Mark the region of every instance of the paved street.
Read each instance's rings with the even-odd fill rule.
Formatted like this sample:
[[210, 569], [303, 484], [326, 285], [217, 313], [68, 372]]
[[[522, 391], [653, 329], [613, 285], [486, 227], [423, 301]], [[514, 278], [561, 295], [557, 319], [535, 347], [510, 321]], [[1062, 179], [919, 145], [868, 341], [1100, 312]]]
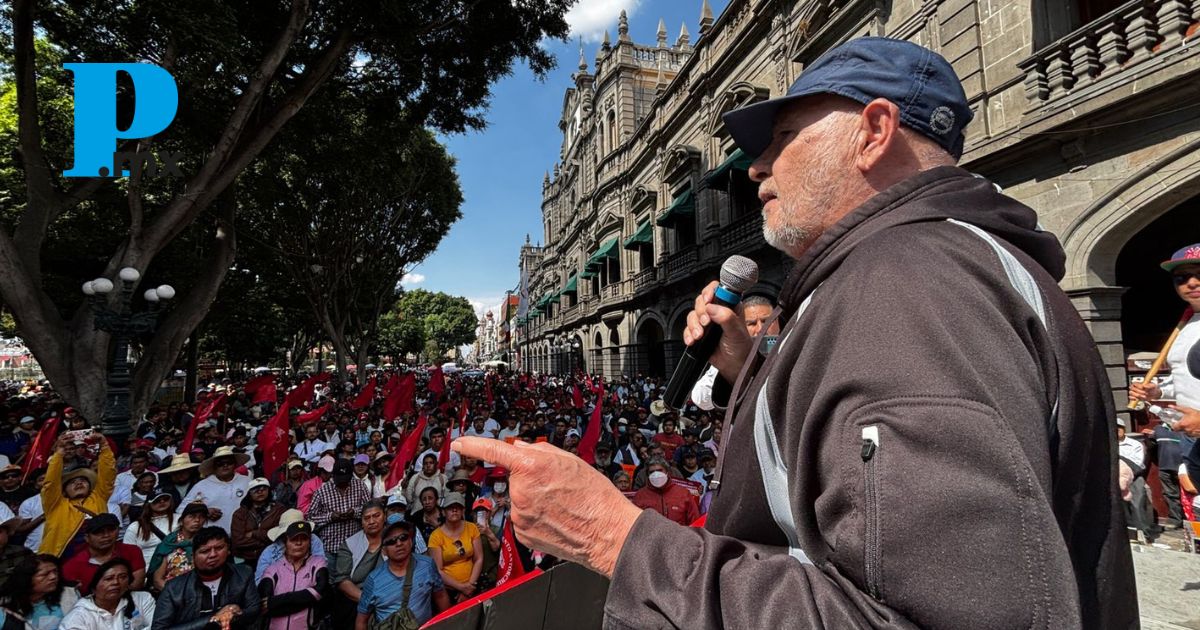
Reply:
[[1132, 545], [1143, 630], [1172, 630], [1185, 629], [1200, 630], [1200, 555], [1186, 553], [1180, 550], [1185, 548], [1186, 540], [1171, 533], [1160, 538], [1160, 542], [1170, 545], [1173, 549], [1167, 550], [1144, 545]]

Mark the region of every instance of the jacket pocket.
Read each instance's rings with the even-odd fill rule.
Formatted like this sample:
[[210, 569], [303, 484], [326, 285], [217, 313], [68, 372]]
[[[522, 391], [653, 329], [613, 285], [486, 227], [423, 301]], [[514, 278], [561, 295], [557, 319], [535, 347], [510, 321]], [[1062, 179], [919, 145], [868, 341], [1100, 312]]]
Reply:
[[874, 425], [862, 427], [861, 436], [861, 457], [863, 464], [864, 492], [864, 571], [868, 594], [877, 600], [882, 601], [881, 585], [880, 516], [879, 480], [877, 474], [877, 460], [880, 444], [878, 427]]

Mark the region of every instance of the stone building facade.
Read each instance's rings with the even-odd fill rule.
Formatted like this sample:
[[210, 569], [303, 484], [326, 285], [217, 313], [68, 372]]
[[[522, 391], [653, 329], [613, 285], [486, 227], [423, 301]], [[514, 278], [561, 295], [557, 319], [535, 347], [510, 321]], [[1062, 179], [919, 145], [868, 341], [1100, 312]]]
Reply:
[[731, 109], [782, 94], [806, 64], [837, 43], [862, 34], [906, 38], [941, 52], [960, 74], [974, 113], [961, 166], [987, 177], [1039, 212], [1044, 227], [1057, 234], [1068, 254], [1068, 274], [1062, 283], [1093, 332], [1109, 370], [1118, 401], [1124, 400], [1126, 354], [1139, 350], [1156, 350], [1183, 308], [1157, 263], [1183, 244], [1200, 241], [1200, 0], [733, 0], [717, 19], [704, 1], [694, 43], [686, 27], [672, 45], [662, 24], [655, 45], [632, 43], [622, 14], [615, 43], [604, 41], [590, 70], [583, 59], [563, 102], [561, 158], [543, 183], [544, 242], [534, 257], [521, 256], [531, 309], [522, 323], [522, 365], [529, 370], [561, 371], [575, 365], [602, 374], [668, 373], [681, 349], [681, 329], [693, 297], [732, 252], [755, 257], [767, 278], [782, 279], [788, 261], [763, 243], [755, 187], [745, 174], [748, 161], [733, 145], [719, 117]]

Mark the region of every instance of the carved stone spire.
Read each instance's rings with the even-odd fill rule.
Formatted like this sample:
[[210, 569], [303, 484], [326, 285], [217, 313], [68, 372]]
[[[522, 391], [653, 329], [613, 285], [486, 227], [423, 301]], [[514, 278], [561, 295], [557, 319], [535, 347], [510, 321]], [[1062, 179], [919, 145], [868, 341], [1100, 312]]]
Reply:
[[714, 18], [708, 0], [702, 0], [701, 16], [699, 23], [700, 28], [699, 32], [701, 37], [704, 37], [711, 29], [714, 23]]
[[619, 41], [631, 41], [628, 32], [629, 28], [627, 15], [625, 10], [622, 10], [619, 15], [618, 28], [618, 37]]
[[680, 32], [675, 47], [684, 50], [690, 47], [690, 35], [686, 27], [686, 23], [682, 23]]
[[610, 34], [607, 28], [604, 32], [603, 40], [601, 46], [601, 50], [605, 51], [609, 51], [611, 48]]
[[658, 25], [657, 36], [657, 42], [659, 47], [666, 47], [667, 39], [667, 33], [664, 20], [661, 17]]
[[579, 38], [579, 64], [578, 68], [581, 73], [586, 73], [588, 66], [584, 54], [584, 48], [582, 42], [582, 38]]

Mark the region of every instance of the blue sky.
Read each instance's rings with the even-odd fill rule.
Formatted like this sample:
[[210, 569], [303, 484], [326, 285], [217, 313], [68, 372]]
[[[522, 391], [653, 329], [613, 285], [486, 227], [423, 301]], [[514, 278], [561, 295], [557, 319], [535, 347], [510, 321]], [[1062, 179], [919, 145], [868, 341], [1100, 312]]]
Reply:
[[[467, 297], [479, 311], [494, 309], [518, 282], [518, 252], [528, 232], [536, 242], [541, 240], [541, 186], [545, 171], [553, 169], [561, 141], [557, 125], [564, 91], [573, 84], [569, 76], [577, 69], [579, 54], [577, 37], [583, 37], [585, 57], [591, 67], [605, 28], [616, 38], [617, 19], [621, 8], [628, 12], [631, 38], [640, 43], [654, 43], [659, 19], [665, 19], [669, 42], [673, 44], [685, 22], [694, 45], [697, 39], [701, 0], [580, 0], [567, 16], [572, 28], [572, 42], [547, 41], [544, 46], [556, 55], [559, 65], [540, 81], [522, 64], [494, 86], [491, 105], [487, 112], [488, 127], [482, 131], [445, 138], [449, 152], [457, 158], [457, 168], [465, 199], [461, 217], [433, 255], [412, 270], [403, 284], [408, 288], [423, 288]], [[729, 0], [709, 0], [715, 16], [719, 16]]]

